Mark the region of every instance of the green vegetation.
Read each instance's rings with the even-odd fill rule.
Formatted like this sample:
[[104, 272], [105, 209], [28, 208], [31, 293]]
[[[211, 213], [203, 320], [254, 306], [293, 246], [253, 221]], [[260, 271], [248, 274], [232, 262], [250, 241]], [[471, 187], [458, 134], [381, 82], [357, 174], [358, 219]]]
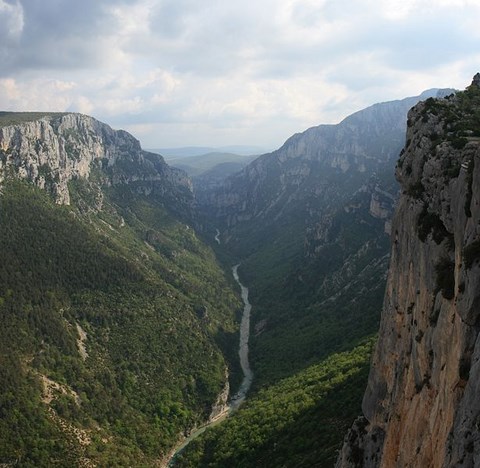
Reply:
[[[326, 188], [325, 197], [303, 198], [294, 192], [302, 203], [295, 204], [287, 203], [292, 196], [288, 189], [279, 194], [274, 205], [270, 203], [267, 219], [240, 223], [230, 232], [235, 239], [233, 247], [242, 259], [240, 273], [242, 280], [250, 289], [250, 297], [253, 304], [250, 343], [250, 359], [255, 376], [248, 401], [233, 417], [191, 443], [178, 461], [179, 466], [236, 466], [240, 467], [261, 466], [332, 466], [347, 428], [360, 413], [360, 406], [367, 380], [369, 347], [365, 340], [377, 331], [383, 298], [390, 240], [384, 232], [384, 220], [374, 218], [369, 214], [371, 191], [360, 190], [354, 194], [348, 191], [361, 185], [361, 177], [356, 173], [343, 175], [323, 169], [326, 181], [310, 180], [300, 187], [307, 192]], [[259, 196], [267, 201], [275, 196], [276, 184], [271, 180], [262, 186]], [[344, 367], [341, 360], [347, 356], [356, 362], [354, 368]], [[277, 177], [278, 168], [272, 163], [268, 174]], [[312, 218], [317, 220], [321, 237], [317, 238]]]
[[436, 277], [436, 288], [435, 292], [441, 291], [443, 297], [449, 300], [453, 298], [455, 294], [454, 290], [455, 284], [455, 277], [454, 273], [455, 267], [455, 263], [448, 258], [442, 258], [435, 267]]
[[61, 117], [67, 113], [53, 112], [8, 112], [2, 111], [0, 114], [0, 127], [22, 124], [21, 123], [36, 121], [46, 117]]
[[258, 334], [251, 337], [251, 359], [255, 373], [254, 388], [269, 385], [323, 359], [331, 353], [352, 349], [357, 343], [377, 330], [384, 292], [385, 281], [384, 274], [387, 268], [389, 241], [383, 230], [383, 221], [370, 216], [368, 211], [370, 194], [360, 193], [351, 201], [357, 208], [352, 212], [346, 212], [342, 207], [332, 216], [328, 231], [328, 241], [311, 241], [316, 253], [309, 258], [302, 257], [297, 240], [303, 240], [302, 236], [293, 234], [294, 227], [285, 227], [285, 237], [279, 236], [261, 251], [243, 262], [240, 268], [246, 284], [252, 285], [251, 296], [255, 305], [254, 324], [263, 323]]
[[199, 438], [193, 441], [176, 459], [175, 467], [223, 467], [227, 466], [244, 467], [292, 467], [333, 466], [344, 435], [354, 419], [360, 412], [360, 404], [369, 367], [369, 358], [374, 340], [367, 340], [349, 352], [334, 354], [320, 363], [312, 366], [259, 392], [249, 400], [240, 411], [221, 425], [208, 430]]
[[450, 142], [454, 149], [463, 149], [468, 142], [470, 138], [480, 137], [480, 88], [474, 85], [469, 87], [464, 91], [453, 94], [443, 100], [430, 98], [425, 101], [425, 105], [421, 114], [424, 120], [428, 120], [428, 113], [437, 116], [444, 123], [444, 135], [437, 135], [434, 139], [437, 144], [444, 139]]
[[430, 234], [437, 245], [447, 238], [453, 244], [453, 234], [448, 231], [439, 216], [435, 213], [429, 212], [426, 204], [424, 204], [422, 211], [419, 215], [417, 223], [417, 230], [419, 239], [423, 242], [425, 242]]
[[465, 268], [470, 269], [474, 263], [480, 259], [480, 238], [471, 243], [466, 246], [463, 250], [463, 256], [465, 263]]
[[[0, 321], [0, 463], [14, 463], [20, 466], [75, 466], [83, 456], [100, 466], [150, 466], [174, 444], [180, 433], [205, 419], [224, 382], [225, 361], [221, 348], [227, 356], [234, 356], [236, 329], [234, 314], [240, 305], [230, 286], [230, 280], [217, 266], [212, 252], [197, 239], [192, 229], [172, 217], [159, 198], [140, 195], [129, 187], [120, 185], [104, 193], [101, 212], [90, 204], [89, 196], [97, 199], [90, 182], [79, 180], [72, 185], [73, 207], [56, 206], [46, 193], [25, 183], [12, 181], [3, 186], [0, 198]], [[84, 356], [78, 327], [86, 333]], [[89, 211], [78, 211], [79, 206], [90, 206]]]

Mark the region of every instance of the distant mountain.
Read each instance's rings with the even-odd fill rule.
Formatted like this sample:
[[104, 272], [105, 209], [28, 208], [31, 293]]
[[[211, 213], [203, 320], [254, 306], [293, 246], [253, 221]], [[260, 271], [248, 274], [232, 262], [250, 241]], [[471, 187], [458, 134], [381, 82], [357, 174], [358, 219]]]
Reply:
[[221, 186], [226, 178], [242, 170], [246, 166], [247, 162], [225, 162], [216, 165], [210, 169], [203, 172], [196, 176], [192, 177], [194, 192], [197, 197], [202, 197], [201, 193], [211, 191]]
[[286, 242], [295, 258], [313, 257], [327, 237], [327, 221], [331, 223], [339, 210], [354, 213], [354, 209], [348, 208], [352, 203], [352, 197], [358, 198], [362, 193], [368, 201], [368, 209], [384, 211], [381, 217], [388, 217], [396, 192], [392, 169], [405, 140], [406, 120], [407, 111], [418, 101], [432, 96], [450, 94], [452, 90], [429, 90], [418, 96], [390, 102], [377, 104], [349, 116], [337, 125], [321, 125], [292, 136], [279, 150], [260, 156], [238, 173], [231, 176], [218, 188], [197, 193], [197, 201], [203, 211], [206, 229], [220, 229], [224, 243], [244, 258], [258, 259], [275, 245], [281, 250]]
[[[206, 193], [201, 202], [208, 211], [210, 216], [227, 228], [230, 235], [235, 235], [233, 227], [237, 224], [257, 223], [258, 219], [268, 220], [274, 223], [276, 219], [284, 219], [287, 213], [297, 213], [297, 206], [306, 206], [305, 200], [321, 200], [326, 189], [329, 193], [328, 203], [332, 204], [354, 192], [376, 171], [395, 161], [404, 143], [407, 111], [418, 101], [439, 94], [449, 94], [452, 90], [429, 90], [418, 96], [390, 102], [377, 104], [351, 115], [337, 125], [322, 125], [311, 128], [288, 139], [280, 149], [257, 158], [242, 171], [226, 180], [224, 186], [211, 193]], [[348, 187], [347, 192], [336, 190], [341, 186]], [[332, 179], [333, 185], [329, 186], [329, 179]], [[250, 243], [244, 238], [241, 242]]]
[[213, 147], [199, 147], [193, 146], [189, 147], [165, 148], [149, 149], [149, 151], [160, 154], [165, 157], [166, 161], [171, 161], [172, 159], [195, 156], [198, 156], [210, 153], [231, 153], [245, 156], [262, 154], [265, 153], [266, 149], [258, 146], [236, 145], [229, 145], [231, 146]]
[[[176, 167], [185, 171], [189, 176], [193, 177], [201, 175], [219, 165], [227, 163], [232, 163], [235, 165], [229, 167], [239, 167], [239, 171], [258, 156], [247, 156], [231, 153], [210, 152], [212, 153], [209, 153], [193, 156], [178, 158], [174, 158], [167, 160], [172, 167]], [[225, 174], [225, 170], [221, 170], [219, 171]], [[234, 172], [231, 172], [227, 175], [230, 175]]]

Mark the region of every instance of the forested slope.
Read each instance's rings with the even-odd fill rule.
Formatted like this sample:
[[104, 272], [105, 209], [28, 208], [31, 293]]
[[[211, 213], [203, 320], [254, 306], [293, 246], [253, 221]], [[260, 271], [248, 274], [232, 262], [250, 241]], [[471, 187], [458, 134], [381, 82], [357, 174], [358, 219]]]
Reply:
[[86, 116], [68, 115], [38, 116], [0, 128], [1, 161], [0, 230], [0, 389], [0, 462], [26, 466], [141, 466], [156, 464], [183, 432], [206, 419], [225, 384], [227, 363], [224, 354], [235, 359], [236, 333], [235, 311], [240, 307], [229, 280], [217, 264], [212, 251], [199, 240], [188, 223], [190, 196], [180, 173], [170, 172], [160, 156], [142, 152], [137, 142], [125, 132], [120, 134]]
[[220, 425], [209, 430], [200, 438], [192, 442], [184, 453], [177, 457], [175, 467], [223, 467], [227, 466], [244, 467], [305, 467], [333, 466], [337, 455], [339, 443], [350, 421], [355, 418], [369, 366], [369, 361], [373, 340], [366, 340], [350, 352], [334, 353], [323, 361], [256, 393], [237, 414]]

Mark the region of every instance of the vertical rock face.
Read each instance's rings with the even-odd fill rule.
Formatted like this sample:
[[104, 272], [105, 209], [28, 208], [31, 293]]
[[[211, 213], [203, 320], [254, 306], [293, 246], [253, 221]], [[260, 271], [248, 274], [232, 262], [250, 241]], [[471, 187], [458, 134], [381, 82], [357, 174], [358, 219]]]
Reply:
[[480, 89], [475, 81], [466, 91], [440, 100], [430, 99], [417, 105], [409, 114], [406, 146], [397, 166], [397, 177], [403, 189], [393, 222], [391, 260], [378, 343], [374, 355], [363, 406], [364, 416], [354, 426], [346, 438], [336, 467], [423, 467], [480, 466], [480, 341], [478, 337], [480, 324]]
[[208, 419], [209, 422], [212, 422], [218, 419], [227, 413], [229, 408], [228, 404], [228, 400], [230, 393], [230, 387], [228, 377], [228, 368], [225, 371], [225, 384], [222, 390], [218, 396], [216, 401], [212, 406], [211, 412]]
[[160, 181], [162, 188], [157, 185], [158, 190], [182, 193], [181, 199], [191, 191], [190, 181], [182, 171], [169, 167], [161, 156], [143, 151], [138, 140], [125, 131], [116, 131], [91, 117], [80, 114], [49, 114], [42, 117], [29, 119], [28, 114], [5, 113], [0, 120], [0, 183], [8, 176], [24, 178], [49, 191], [59, 204], [70, 204], [68, 182], [77, 178], [88, 178], [94, 168], [102, 168], [107, 176], [102, 181], [107, 184], [129, 183], [137, 181], [150, 182]]

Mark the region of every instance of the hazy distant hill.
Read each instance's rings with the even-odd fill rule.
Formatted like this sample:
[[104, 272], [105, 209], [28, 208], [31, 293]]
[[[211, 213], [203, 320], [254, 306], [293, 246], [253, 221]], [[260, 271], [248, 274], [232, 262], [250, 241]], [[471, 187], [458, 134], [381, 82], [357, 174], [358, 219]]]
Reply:
[[268, 148], [244, 145], [229, 145], [231, 146], [213, 147], [201, 147], [193, 146], [173, 148], [161, 148], [149, 149], [148, 151], [154, 152], [162, 155], [168, 162], [173, 158], [178, 158], [196, 156], [211, 153], [232, 153], [245, 156], [256, 154], [262, 154], [269, 150]]
[[[229, 163], [233, 163], [229, 170], [225, 168], [221, 173], [230, 175], [241, 169], [256, 158], [258, 156], [248, 156], [231, 153], [221, 152], [212, 152], [194, 156], [176, 157], [166, 159], [168, 163], [172, 166], [183, 170], [192, 177], [203, 174], [221, 164]], [[233, 169], [233, 173], [229, 171]]]

